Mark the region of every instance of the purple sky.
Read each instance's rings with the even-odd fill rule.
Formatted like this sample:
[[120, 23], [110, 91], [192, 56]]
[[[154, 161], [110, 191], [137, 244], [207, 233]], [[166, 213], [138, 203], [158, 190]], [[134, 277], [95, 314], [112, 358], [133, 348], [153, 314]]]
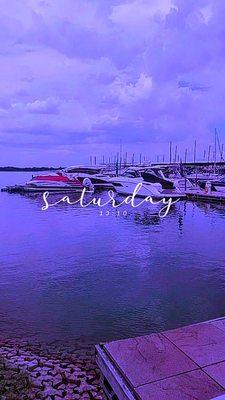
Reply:
[[197, 138], [199, 159], [203, 154], [203, 149], [213, 142], [214, 128], [218, 128], [221, 142], [225, 141], [225, 2], [221, 0], [105, 0], [0, 0], [1, 9], [0, 50], [1, 57], [0, 68], [1, 89], [0, 94], [0, 133], [1, 165], [59, 164], [68, 165], [88, 161], [90, 154], [109, 157], [117, 151], [121, 139], [124, 151], [135, 152], [138, 158], [140, 152], [154, 162], [157, 155], [168, 154], [168, 141], [173, 140], [178, 146], [178, 152], [183, 157], [185, 146], [189, 147], [189, 158], [193, 159], [193, 141]]

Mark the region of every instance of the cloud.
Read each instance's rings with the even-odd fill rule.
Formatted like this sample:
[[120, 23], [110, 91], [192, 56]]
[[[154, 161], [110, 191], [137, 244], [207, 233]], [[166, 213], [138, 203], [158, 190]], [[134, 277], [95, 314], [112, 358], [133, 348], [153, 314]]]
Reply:
[[[202, 146], [212, 138], [214, 127], [217, 126], [222, 140], [225, 140], [224, 92], [225, 84], [225, 52], [224, 33], [225, 3], [211, 0], [111, 0], [61, 0], [54, 2], [47, 0], [0, 0], [1, 9], [0, 54], [0, 85], [1, 89], [0, 110], [0, 137], [5, 160], [11, 159], [11, 148], [27, 146], [35, 155], [35, 148], [46, 148], [47, 143], [52, 158], [55, 153], [57, 160], [64, 145], [73, 160], [76, 145], [80, 147], [80, 157], [102, 148], [110, 154], [121, 139], [128, 149], [142, 149], [142, 145], [151, 152], [155, 151], [154, 144], [164, 151], [170, 140], [179, 142], [180, 149], [192, 145], [194, 135]], [[43, 157], [39, 151], [36, 157]]]
[[111, 86], [111, 91], [112, 97], [117, 97], [119, 102], [123, 104], [136, 102], [142, 99], [147, 99], [152, 89], [152, 78], [146, 74], [141, 73], [136, 82], [130, 82], [126, 80], [126, 77], [116, 77]]
[[152, 23], [152, 19], [159, 17], [165, 17], [173, 6], [172, 0], [150, 0], [152, 1], [144, 0], [136, 0], [132, 1], [128, 1], [112, 7], [112, 12], [110, 16], [111, 21], [125, 29], [136, 29], [141, 27], [149, 29], [148, 25]]
[[26, 106], [26, 110], [27, 108], [28, 112], [36, 114], [58, 114], [59, 112], [59, 101], [56, 99], [50, 97], [45, 100], [35, 100], [34, 102], [28, 103]]

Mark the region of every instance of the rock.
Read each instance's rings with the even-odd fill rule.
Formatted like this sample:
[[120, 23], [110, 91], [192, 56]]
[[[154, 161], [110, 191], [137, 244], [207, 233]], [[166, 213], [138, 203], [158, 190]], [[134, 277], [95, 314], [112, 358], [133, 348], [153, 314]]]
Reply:
[[80, 395], [78, 394], [73, 394], [73, 395], [72, 399], [75, 400], [80, 400]]
[[63, 398], [66, 400], [102, 400], [103, 398], [99, 382], [99, 372], [94, 360], [94, 348], [82, 346], [80, 351], [77, 344], [65, 346], [61, 346], [57, 343], [45, 346], [41, 346], [37, 343], [30, 343], [18, 340], [8, 340], [3, 342], [0, 351], [0, 399], [4, 400], [4, 395], [6, 400], [31, 400], [35, 399], [46, 400], [58, 400]]
[[83, 393], [85, 394], [81, 395], [81, 400], [90, 400], [90, 397], [88, 393]]

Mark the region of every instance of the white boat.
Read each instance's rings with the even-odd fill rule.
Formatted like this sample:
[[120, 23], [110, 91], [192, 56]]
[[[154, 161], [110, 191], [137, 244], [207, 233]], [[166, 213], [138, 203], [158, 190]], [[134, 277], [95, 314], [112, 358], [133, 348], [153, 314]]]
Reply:
[[139, 183], [141, 183], [141, 187], [140, 188], [137, 192], [136, 197], [145, 197], [149, 196], [158, 198], [161, 197], [162, 186], [158, 183], [154, 184], [145, 182], [142, 178], [130, 178], [125, 176], [121, 176], [119, 177], [115, 177], [110, 179], [117, 193], [126, 196], [131, 195], [134, 193], [135, 189]]
[[151, 182], [153, 183], [157, 182], [161, 184], [164, 192], [169, 192], [171, 193], [171, 197], [181, 196], [185, 194], [185, 190], [193, 186], [190, 181], [189, 181], [180, 175], [176, 174], [176, 176], [170, 176], [170, 178], [167, 178], [164, 174], [162, 170], [156, 167], [152, 167], [145, 170], [141, 172], [141, 176], [142, 176], [145, 182]]
[[169, 198], [178, 199], [186, 197], [181, 191], [176, 188], [172, 189], [167, 189], [163, 188], [162, 184], [156, 181], [152, 182], [148, 182], [142, 177], [143, 171], [133, 167], [127, 169], [122, 175], [116, 178], [115, 177], [110, 179], [114, 186], [117, 193], [124, 195], [132, 195], [138, 183], [142, 184], [140, 189], [138, 191], [136, 197], [145, 197], [150, 196], [156, 198], [160, 198], [160, 199], [164, 198], [168, 199]]
[[192, 182], [196, 182], [200, 181], [203, 182], [215, 180], [219, 178], [219, 175], [216, 173], [208, 173], [204, 172], [206, 173], [192, 173], [186, 176], [187, 179]]
[[72, 166], [65, 169], [64, 172], [70, 176], [76, 177], [83, 185], [84, 182], [84, 184], [89, 181], [93, 185], [95, 189], [112, 189], [113, 187], [110, 181], [109, 171], [107, 171], [105, 167], [104, 169], [102, 166]]

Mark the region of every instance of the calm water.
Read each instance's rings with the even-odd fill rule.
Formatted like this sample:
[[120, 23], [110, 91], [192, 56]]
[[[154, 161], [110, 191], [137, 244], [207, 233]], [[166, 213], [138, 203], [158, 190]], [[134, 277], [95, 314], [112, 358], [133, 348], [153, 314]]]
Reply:
[[[0, 193], [1, 248], [0, 255], [0, 311], [1, 331], [3, 335], [18, 336], [34, 336], [44, 340], [78, 338], [94, 342], [115, 338], [134, 336], [220, 316], [225, 315], [225, 207], [179, 202], [165, 219], [158, 219], [150, 205], [149, 212], [141, 209], [129, 212], [127, 216], [101, 215], [96, 207], [82, 209], [78, 206], [59, 205], [44, 212], [40, 210], [43, 203], [41, 196], [27, 197], [15, 194]], [[23, 183], [31, 174], [20, 173], [0, 173], [0, 186], [9, 183]]]

